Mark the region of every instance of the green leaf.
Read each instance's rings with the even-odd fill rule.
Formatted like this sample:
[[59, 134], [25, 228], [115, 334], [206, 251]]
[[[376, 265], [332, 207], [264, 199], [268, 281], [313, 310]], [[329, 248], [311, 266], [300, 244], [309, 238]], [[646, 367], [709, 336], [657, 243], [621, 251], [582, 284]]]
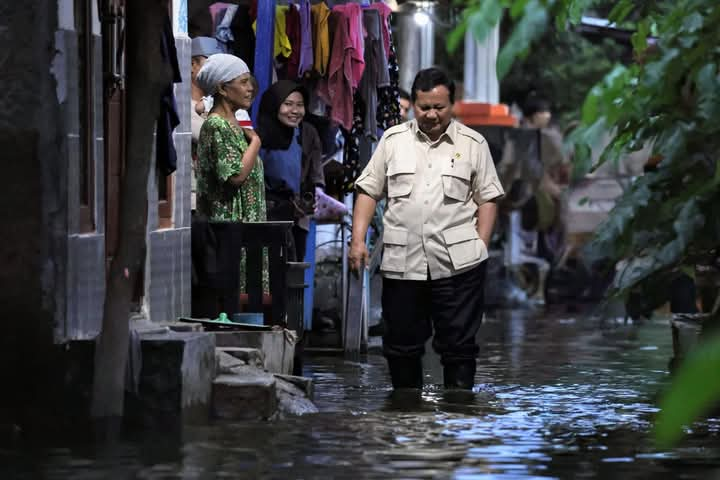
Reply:
[[498, 0], [487, 0], [482, 3], [480, 8], [472, 13], [468, 16], [467, 27], [473, 34], [477, 41], [483, 43], [490, 33], [499, 22], [503, 12], [503, 8]]
[[584, 12], [591, 6], [595, 3], [597, 3], [596, 0], [572, 0], [567, 8], [565, 9], [568, 13], [568, 18], [571, 24], [578, 24], [580, 21]]
[[528, 0], [514, 0], [510, 8], [510, 15], [513, 20], [517, 19], [520, 15], [524, 12], [528, 2]]
[[502, 17], [504, 9], [503, 5], [500, 0], [485, 0], [480, 4], [467, 7], [463, 12], [463, 18], [453, 30], [449, 33], [446, 43], [446, 49], [451, 53], [455, 51], [463, 40], [468, 29], [472, 33], [478, 42], [483, 42], [499, 22]]
[[655, 151], [663, 155], [663, 165], [677, 160], [682, 162], [686, 160], [685, 153], [687, 145], [688, 137], [692, 132], [693, 125], [683, 122], [677, 122], [668, 126], [658, 138], [654, 146]]
[[655, 437], [660, 447], [665, 448], [675, 444], [683, 434], [682, 428], [700, 417], [716, 402], [720, 399], [720, 342], [720, 335], [701, 344], [685, 359], [677, 373], [670, 387], [661, 400], [660, 406], [661, 410], [658, 416], [655, 426]]
[[524, 51], [528, 48], [533, 41], [540, 37], [547, 27], [548, 16], [548, 12], [544, 6], [537, 0], [530, 0], [526, 7], [524, 16], [519, 20], [512, 33], [503, 46], [498, 55], [497, 62], [497, 69], [498, 81], [506, 75], [515, 59]]
[[650, 23], [649, 19], [645, 19], [638, 24], [636, 32], [632, 34], [631, 39], [632, 44], [635, 52], [640, 53], [644, 52], [647, 48], [647, 39], [650, 29]]
[[676, 68], [672, 65], [674, 61], [680, 57], [680, 51], [674, 48], [666, 50], [661, 58], [655, 61], [648, 63], [645, 69], [643, 77], [643, 86], [648, 89], [655, 89], [664, 94], [665, 99], [671, 98], [675, 95], [667, 95], [667, 90], [662, 88], [663, 82], [667, 82], [671, 83], [671, 79], [676, 77], [679, 73]]
[[603, 116], [591, 125], [578, 127], [568, 138], [568, 142], [575, 146], [574, 167], [574, 172], [578, 178], [591, 170], [591, 164], [592, 160], [591, 153], [593, 149], [598, 149], [606, 134], [608, 129]]
[[467, 28], [467, 18], [463, 18], [463, 19], [448, 35], [446, 43], [446, 48], [449, 53], [455, 52], [460, 44], [464, 39]]
[[627, 85], [632, 73], [628, 68], [621, 65], [617, 65], [595, 86], [591, 90], [588, 94], [582, 108], [582, 120], [584, 124], [590, 124], [594, 122], [602, 115], [606, 115], [612, 107], [618, 96], [627, 93]]
[[717, 66], [711, 63], [707, 63], [697, 72], [696, 80], [698, 95], [698, 113], [701, 118], [716, 125], [720, 124], [720, 80], [718, 77]]
[[682, 29], [688, 32], [695, 32], [702, 28], [704, 22], [703, 17], [700, 13], [696, 12], [690, 14], [685, 18], [683, 22]]
[[612, 23], [620, 24], [630, 13], [633, 9], [635, 5], [633, 0], [622, 0], [614, 6], [607, 19]]

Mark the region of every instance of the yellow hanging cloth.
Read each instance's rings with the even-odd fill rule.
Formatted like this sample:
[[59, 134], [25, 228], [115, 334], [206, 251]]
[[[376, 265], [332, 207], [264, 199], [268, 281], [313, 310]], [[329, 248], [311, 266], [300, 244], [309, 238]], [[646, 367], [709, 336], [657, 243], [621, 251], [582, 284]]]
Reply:
[[[274, 57], [281, 56], [285, 58], [288, 58], [292, 52], [292, 47], [286, 32], [286, 16], [289, 6], [277, 6], [276, 9], [275, 28], [274, 39]], [[254, 31], [256, 32], [256, 20], [252, 26]]]
[[311, 6], [311, 11], [314, 36], [313, 40], [314, 54], [314, 61], [313, 68], [319, 75], [323, 76], [326, 74], [330, 53], [329, 30], [329, 22], [330, 10], [324, 2], [322, 2]]

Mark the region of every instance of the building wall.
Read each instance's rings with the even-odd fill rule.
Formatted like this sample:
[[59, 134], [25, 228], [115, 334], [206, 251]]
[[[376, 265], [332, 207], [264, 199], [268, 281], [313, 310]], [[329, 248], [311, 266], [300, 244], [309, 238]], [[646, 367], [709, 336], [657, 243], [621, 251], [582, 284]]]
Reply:
[[177, 17], [186, 15], [186, 9], [175, 8], [173, 22], [180, 70], [183, 82], [175, 85], [175, 96], [181, 122], [173, 134], [177, 157], [177, 169], [173, 176], [173, 193], [172, 228], [160, 229], [157, 204], [158, 200], [157, 184], [153, 173], [148, 183], [148, 191], [150, 208], [148, 218], [148, 253], [146, 261], [146, 275], [144, 304], [147, 316], [150, 321], [158, 323], [174, 321], [181, 316], [189, 316], [191, 305], [190, 201], [191, 187], [190, 183], [191, 163], [190, 90], [190, 40], [186, 32], [182, 30], [187, 23]]
[[[78, 36], [75, 31], [71, 0], [58, 0], [58, 12], [61, 20], [57, 34], [59, 52], [55, 67], [58, 81], [66, 91], [60, 106], [63, 119], [61, 132], [68, 145], [66, 156], [68, 167], [67, 209], [68, 213], [66, 290], [62, 296], [66, 301], [66, 307], [62, 320], [57, 319], [55, 336], [57, 340], [94, 337], [100, 331], [105, 293], [106, 260], [105, 253], [105, 166], [104, 151], [102, 45], [97, 11], [94, 11], [94, 78], [95, 118], [93, 135], [95, 139], [94, 165], [94, 231], [81, 233], [80, 228], [79, 203], [80, 134], [78, 76]], [[183, 82], [176, 85], [176, 96], [181, 122], [173, 135], [178, 157], [177, 171], [173, 175], [173, 207], [171, 228], [160, 228], [158, 213], [158, 196], [154, 157], [148, 183], [148, 202], [147, 253], [144, 283], [143, 316], [153, 322], [160, 323], [174, 321], [177, 317], [190, 314], [191, 281], [190, 276], [190, 148], [191, 140], [190, 117], [190, 40], [185, 33], [178, 31], [185, 24], [176, 17], [173, 22], [176, 28], [176, 44]], [[174, 9], [174, 16], [186, 15], [183, 9]]]
[[[59, 126], [68, 147], [66, 151], [67, 173], [67, 201], [68, 223], [66, 256], [67, 263], [64, 320], [57, 318], [55, 332], [56, 340], [93, 337], [100, 331], [105, 291], [105, 175], [104, 167], [102, 46], [98, 13], [94, 1], [92, 38], [93, 70], [93, 123], [87, 133], [81, 132], [80, 115], [80, 97], [86, 93], [80, 90], [80, 79], [79, 36], [75, 29], [75, 21], [72, 1], [60, 0], [58, 4], [59, 27], [55, 34], [57, 54], [52, 68], [58, 85], [62, 121]], [[93, 181], [92, 216], [94, 229], [88, 232], [81, 232], [80, 209], [80, 175], [83, 133], [93, 137], [93, 152], [88, 161], [92, 163]]]
[[53, 374], [48, 355], [52, 353], [54, 321], [64, 319], [67, 227], [66, 184], [66, 140], [58, 130], [60, 115], [57, 85], [51, 68], [55, 54], [55, 34], [58, 19], [55, 0], [28, 0], [20, 2], [0, 1], [0, 80], [3, 93], [0, 97], [0, 153], [4, 181], [0, 193], [0, 211], [2, 238], [0, 245], [0, 301], [3, 317], [3, 331], [0, 337], [0, 374], [3, 384], [0, 400], [0, 424], [5, 424], [20, 412], [38, 411], [46, 399], [42, 394], [45, 383]]

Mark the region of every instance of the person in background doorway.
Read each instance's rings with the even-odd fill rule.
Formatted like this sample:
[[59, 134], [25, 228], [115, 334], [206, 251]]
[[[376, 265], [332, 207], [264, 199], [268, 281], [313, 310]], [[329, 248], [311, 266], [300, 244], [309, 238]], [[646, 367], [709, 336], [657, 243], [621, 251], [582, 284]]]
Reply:
[[[238, 125], [235, 114], [238, 109], [249, 109], [257, 93], [250, 71], [244, 61], [230, 54], [216, 54], [207, 59], [197, 76], [197, 81], [202, 90], [213, 97], [213, 106], [201, 129], [198, 147], [197, 211], [213, 221], [257, 222], [266, 220], [266, 212], [263, 164], [259, 156], [261, 141], [254, 129], [242, 128]], [[266, 254], [263, 260], [263, 291], [269, 291]], [[241, 259], [241, 288], [244, 292], [245, 262]]]
[[491, 157], [487, 141], [479, 133], [452, 119], [455, 86], [445, 73], [435, 67], [418, 72], [411, 90], [415, 119], [388, 129], [379, 142], [374, 154], [356, 182], [357, 196], [354, 212], [349, 260], [351, 268], [356, 271], [367, 265], [368, 257], [365, 236], [378, 200], [388, 197], [383, 220], [384, 251], [381, 268], [383, 275], [382, 305], [385, 330], [383, 337], [383, 352], [387, 360], [394, 389], [423, 387], [422, 358], [426, 342], [434, 333], [433, 347], [441, 357], [445, 387], [451, 389], [472, 389], [476, 370], [476, 359], [479, 349], [475, 339], [484, 311], [483, 290], [489, 244], [497, 213], [496, 200], [504, 194]]
[[212, 37], [194, 37], [191, 42], [191, 107], [190, 111], [191, 121], [192, 142], [191, 149], [192, 158], [191, 171], [191, 210], [196, 210], [196, 174], [197, 146], [202, 125], [205, 120], [204, 108], [199, 110], [197, 106], [202, 104], [202, 99], [205, 94], [197, 82], [197, 75], [209, 56], [222, 52], [216, 39]]
[[401, 121], [404, 122], [408, 121], [410, 119], [411, 99], [409, 94], [405, 90], [399, 89], [399, 99], [400, 113]]
[[303, 86], [288, 80], [281, 80], [271, 86], [263, 95], [260, 103], [257, 130], [263, 143], [263, 148], [260, 153], [264, 161], [266, 193], [269, 220], [282, 220], [295, 222], [293, 229], [294, 259], [303, 262], [309, 225], [309, 219], [315, 208], [316, 188], [324, 188], [324, 178], [322, 162], [322, 145], [316, 128], [304, 120], [309, 95]]

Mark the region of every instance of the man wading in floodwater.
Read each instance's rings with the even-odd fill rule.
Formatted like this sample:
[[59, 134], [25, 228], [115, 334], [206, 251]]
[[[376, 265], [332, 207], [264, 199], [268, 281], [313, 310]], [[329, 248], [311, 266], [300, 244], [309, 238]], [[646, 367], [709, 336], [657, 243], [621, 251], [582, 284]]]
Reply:
[[384, 322], [383, 351], [387, 359], [394, 389], [423, 387], [422, 357], [425, 343], [434, 332], [433, 347], [440, 356], [444, 369], [444, 386], [453, 389], [473, 389], [478, 349], [475, 338], [482, 319], [484, 282], [489, 243], [497, 212], [496, 200], [504, 194], [493, 164], [487, 142], [479, 133], [452, 119], [455, 85], [442, 70], [431, 68], [418, 72], [410, 92], [416, 119], [386, 130], [373, 156], [356, 182], [358, 193], [354, 211], [352, 240], [349, 259], [352, 270], [360, 270], [368, 261], [368, 252], [364, 239], [377, 202], [387, 196], [387, 205], [384, 215], [383, 285], [382, 302]]

